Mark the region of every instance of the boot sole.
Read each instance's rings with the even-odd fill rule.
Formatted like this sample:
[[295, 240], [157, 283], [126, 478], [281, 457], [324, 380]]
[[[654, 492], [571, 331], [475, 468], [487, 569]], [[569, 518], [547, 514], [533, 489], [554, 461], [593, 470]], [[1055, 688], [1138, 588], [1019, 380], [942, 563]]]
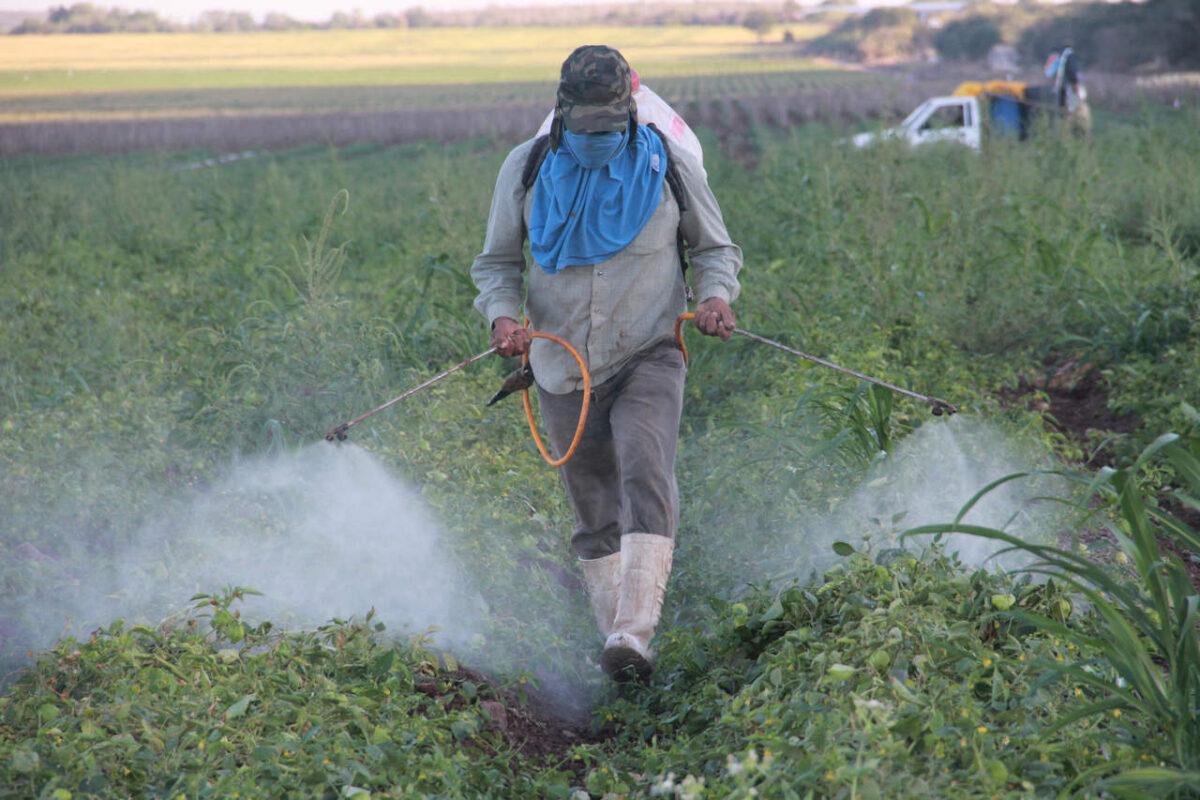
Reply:
[[612, 647], [604, 650], [601, 655], [601, 665], [604, 671], [614, 680], [618, 682], [627, 682], [635, 680], [646, 681], [652, 672], [652, 664], [643, 656], [631, 647]]

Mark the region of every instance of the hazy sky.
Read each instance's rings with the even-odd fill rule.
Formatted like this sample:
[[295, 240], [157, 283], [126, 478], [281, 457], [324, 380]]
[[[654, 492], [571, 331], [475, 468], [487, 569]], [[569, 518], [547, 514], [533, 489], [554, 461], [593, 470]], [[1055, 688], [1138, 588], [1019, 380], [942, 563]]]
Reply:
[[[558, 6], [576, 4], [600, 4], [596, 0], [343, 0], [224, 0], [90, 0], [98, 5], [154, 11], [164, 17], [184, 22], [192, 20], [203, 10], [222, 9], [246, 11], [258, 17], [269, 11], [278, 11], [303, 20], [325, 20], [335, 11], [351, 11], [357, 8], [369, 16], [382, 12], [396, 12], [419, 4], [429, 10], [440, 8], [477, 8], [492, 5], [537, 5]], [[60, 0], [50, 3], [27, 0], [0, 0], [0, 11], [11, 10], [30, 11], [61, 4], [70, 5], [80, 0]], [[616, 4], [629, 4], [632, 0], [617, 0]]]

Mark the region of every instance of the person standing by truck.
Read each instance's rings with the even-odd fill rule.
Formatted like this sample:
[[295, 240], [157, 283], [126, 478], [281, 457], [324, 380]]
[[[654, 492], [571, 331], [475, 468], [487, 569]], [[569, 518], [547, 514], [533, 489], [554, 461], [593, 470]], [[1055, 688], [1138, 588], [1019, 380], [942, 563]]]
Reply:
[[[561, 455], [573, 435], [582, 401], [582, 375], [564, 350], [545, 340], [533, 340], [518, 320], [522, 301], [533, 328], [563, 337], [583, 355], [592, 378], [591, 406], [584, 434], [575, 456], [559, 469], [576, 520], [571, 541], [605, 645], [600, 658], [604, 670], [617, 679], [647, 676], [651, 669], [651, 647], [671, 569], [679, 506], [674, 467], [686, 366], [672, 335], [675, 318], [687, 308], [681, 250], [692, 265], [698, 305], [694, 324], [702, 333], [728, 340], [736, 325], [731, 305], [739, 292], [740, 248], [732, 243], [700, 164], [685, 151], [672, 152], [660, 133], [638, 123], [628, 63], [617, 50], [598, 44], [577, 48], [562, 65], [550, 134], [520, 144], [506, 158], [496, 183], [484, 246], [470, 270], [479, 293], [474, 305], [492, 326], [491, 342], [504, 357], [529, 353], [541, 409], [554, 447]], [[526, 238], [535, 264], [527, 272], [523, 248]]]
[[1087, 92], [1082, 83], [1079, 72], [1078, 59], [1072, 47], [1065, 45], [1051, 52], [1044, 67], [1044, 75], [1054, 81], [1049, 88], [1052, 93], [1054, 105], [1064, 113], [1069, 122], [1071, 131], [1077, 134], [1086, 134], [1090, 132], [1091, 125], [1090, 108], [1087, 102]]

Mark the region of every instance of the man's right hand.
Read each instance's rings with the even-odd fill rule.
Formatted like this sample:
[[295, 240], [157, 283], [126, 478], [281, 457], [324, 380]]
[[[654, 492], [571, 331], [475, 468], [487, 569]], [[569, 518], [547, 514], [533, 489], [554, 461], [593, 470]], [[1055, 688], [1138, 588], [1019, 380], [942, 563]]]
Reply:
[[523, 355], [528, 352], [532, 338], [528, 329], [522, 326], [514, 319], [507, 317], [497, 317], [494, 321], [492, 327], [491, 344], [501, 356], [509, 357]]

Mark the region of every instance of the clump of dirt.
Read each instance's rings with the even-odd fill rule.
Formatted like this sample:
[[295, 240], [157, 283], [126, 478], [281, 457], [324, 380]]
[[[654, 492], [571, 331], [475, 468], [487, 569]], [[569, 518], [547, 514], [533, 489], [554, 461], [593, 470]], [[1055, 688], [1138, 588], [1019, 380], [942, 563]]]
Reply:
[[[487, 716], [486, 730], [498, 733], [505, 743], [526, 760], [571, 771], [582, 781], [586, 766], [569, 758], [570, 749], [581, 744], [595, 744], [607, 741], [617, 733], [617, 726], [611, 722], [601, 726], [596, 723], [587, 708], [568, 705], [556, 700], [550, 691], [526, 686], [520, 692], [481, 672], [460, 666], [453, 671], [442, 675], [442, 680], [450, 679], [451, 691], [440, 695], [447, 711], [465, 707], [469, 702], [460, 689], [464, 683], [473, 683], [483, 698], [478, 704]], [[478, 737], [470, 745], [491, 755], [497, 751], [485, 737]], [[415, 685], [417, 690], [432, 696], [439, 696], [439, 686], [431, 681]], [[539, 681], [552, 683], [555, 676], [538, 674]]]
[[559, 709], [534, 695], [529, 695], [523, 704], [513, 696], [506, 705], [503, 701], [492, 701], [483, 708], [492, 718], [492, 725], [504, 735], [506, 741], [524, 757], [544, 763], [552, 763], [581, 774], [584, 766], [577, 762], [567, 761], [567, 754], [576, 745], [601, 743], [612, 738], [617, 731], [612, 722], [600, 728], [589, 719], [563, 715]]
[[1107, 435], [1132, 433], [1139, 422], [1135, 415], [1113, 412], [1108, 405], [1109, 392], [1097, 368], [1092, 363], [1077, 357], [1063, 359], [1052, 357], [1045, 362], [1042, 369], [1020, 377], [1017, 387], [1001, 390], [999, 394], [1002, 402], [1011, 407], [1020, 404], [1044, 413], [1048, 425], [1082, 446], [1089, 455], [1084, 465], [1091, 468], [1111, 465], [1115, 453], [1107, 442], [1099, 443]]

